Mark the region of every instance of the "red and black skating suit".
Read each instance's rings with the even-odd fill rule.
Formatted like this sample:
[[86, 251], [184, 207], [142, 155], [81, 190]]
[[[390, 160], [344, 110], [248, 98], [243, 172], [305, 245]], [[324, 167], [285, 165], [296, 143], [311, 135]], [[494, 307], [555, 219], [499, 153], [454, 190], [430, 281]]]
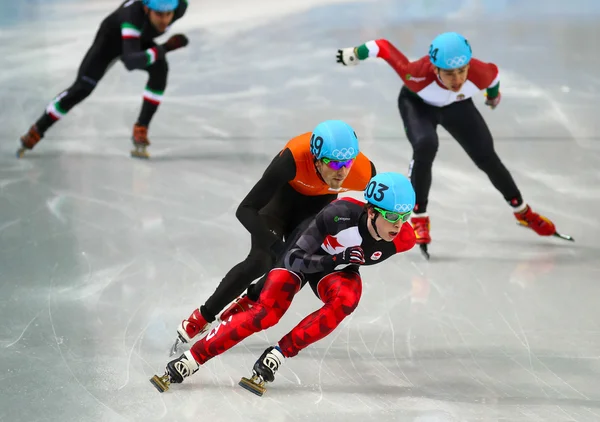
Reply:
[[363, 191], [372, 177], [376, 174], [375, 166], [364, 154], [359, 153], [340, 189], [336, 190], [331, 188], [322, 180], [315, 167], [314, 157], [310, 151], [310, 141], [311, 133], [307, 132], [291, 139], [272, 161], [259, 180], [239, 205], [236, 215], [242, 225], [251, 233], [251, 250], [246, 258], [231, 269], [225, 276], [209, 299], [200, 308], [201, 315], [208, 322], [213, 322], [217, 314], [241, 294], [253, 281], [267, 273], [273, 266], [284, 249], [284, 243], [282, 239], [289, 240], [293, 231], [305, 220], [313, 217], [341, 193], [352, 191]]
[[305, 318], [278, 342], [285, 357], [295, 356], [302, 349], [326, 336], [334, 330], [346, 316], [350, 315], [358, 305], [362, 291], [362, 282], [358, 265], [348, 265], [343, 268], [336, 267], [334, 256], [353, 246], [362, 246], [366, 265], [380, 264], [393, 255], [411, 249], [415, 244], [415, 235], [409, 223], [404, 223], [393, 242], [376, 241], [367, 230], [367, 215], [363, 202], [348, 198], [333, 201], [311, 221], [307, 221], [289, 246], [279, 265], [269, 272], [258, 301], [250, 310], [235, 314], [211, 330], [207, 336], [194, 344], [191, 350], [195, 360], [201, 364], [227, 350], [250, 335], [275, 325], [287, 310], [296, 294], [304, 284], [309, 283], [316, 294], [325, 305]]

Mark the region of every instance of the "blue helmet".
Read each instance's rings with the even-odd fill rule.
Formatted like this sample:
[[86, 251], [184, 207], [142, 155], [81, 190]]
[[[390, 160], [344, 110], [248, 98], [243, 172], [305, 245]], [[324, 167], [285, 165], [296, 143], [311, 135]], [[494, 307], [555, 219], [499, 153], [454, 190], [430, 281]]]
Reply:
[[160, 12], [168, 12], [177, 9], [179, 4], [179, 0], [143, 0], [143, 4], [152, 10]]
[[340, 120], [328, 120], [320, 123], [316, 126], [312, 133], [310, 144], [310, 151], [316, 159], [329, 158], [327, 159], [338, 161], [356, 158], [359, 152], [358, 138], [352, 127]]
[[409, 179], [400, 173], [390, 172], [380, 173], [371, 178], [364, 192], [365, 199], [369, 203], [386, 211], [405, 213], [413, 210], [415, 205], [416, 197], [413, 187]]
[[429, 55], [431, 63], [437, 67], [443, 69], [455, 69], [466, 65], [471, 59], [472, 55], [472, 51], [468, 41], [460, 34], [453, 32], [447, 32], [439, 35], [433, 40], [430, 46]]

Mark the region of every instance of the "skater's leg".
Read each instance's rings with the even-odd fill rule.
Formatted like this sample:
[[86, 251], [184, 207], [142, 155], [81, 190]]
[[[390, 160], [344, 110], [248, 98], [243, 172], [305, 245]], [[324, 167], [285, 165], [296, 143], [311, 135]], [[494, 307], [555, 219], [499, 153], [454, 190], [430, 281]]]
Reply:
[[74, 107], [90, 95], [111, 64], [118, 57], [118, 51], [108, 45], [103, 31], [99, 30], [93, 43], [87, 52], [79, 68], [76, 80], [71, 87], [59, 94], [47, 107], [45, 111], [31, 128], [29, 132], [20, 139], [24, 148], [31, 149], [43, 136], [46, 131], [57, 121], [63, 117]]
[[266, 329], [276, 324], [287, 310], [292, 302], [294, 296], [299, 290], [301, 286], [301, 279], [295, 274], [283, 269], [274, 269], [269, 274], [257, 304], [248, 311], [235, 314], [211, 330], [207, 336], [195, 343], [191, 349], [191, 353], [196, 361], [201, 364], [229, 349], [252, 334]]
[[200, 308], [202, 315], [210, 322], [214, 321], [216, 317], [225, 307], [228, 304], [240, 295], [253, 281], [267, 273], [275, 265], [275, 258], [267, 251], [261, 248], [253, 237], [251, 250], [246, 259], [235, 266], [228, 272], [217, 287], [215, 291]]
[[301, 350], [330, 334], [343, 320], [354, 311], [358, 304], [362, 293], [362, 283], [360, 275], [356, 273], [348, 273], [339, 271], [328, 275], [319, 281], [317, 288], [320, 299], [324, 302], [324, 306], [306, 317], [295, 327], [279, 341], [278, 345], [284, 357], [293, 357]]
[[[251, 250], [246, 259], [235, 266], [227, 273], [209, 299], [201, 306], [195, 309], [189, 317], [180, 324], [177, 330], [179, 341], [188, 342], [198, 335], [206, 332], [216, 317], [227, 305], [238, 297], [254, 280], [268, 272], [273, 266], [275, 259], [270, 252], [263, 249], [256, 239], [252, 236]], [[268, 216], [263, 216], [268, 227], [275, 233], [281, 233], [282, 222]], [[178, 348], [176, 341], [174, 349]]]
[[148, 136], [148, 127], [152, 118], [160, 105], [167, 83], [168, 70], [169, 70], [166, 57], [155, 62], [146, 69], [149, 75], [146, 87], [144, 91], [142, 107], [136, 123], [134, 124], [132, 138], [135, 148], [131, 155], [136, 157], [149, 158], [146, 148], [150, 143]]
[[524, 208], [521, 194], [510, 173], [501, 161], [494, 148], [493, 138], [485, 121], [471, 99], [462, 102], [453, 104], [443, 110], [441, 124], [459, 143], [479, 169], [485, 172], [495, 188], [499, 191], [510, 205], [516, 208]]
[[534, 230], [538, 235], [545, 236], [555, 235], [556, 231], [554, 224], [548, 218], [534, 212], [523, 200], [520, 192], [510, 173], [501, 161], [494, 149], [493, 139], [488, 127], [483, 118], [470, 98], [463, 102], [455, 104], [445, 109], [441, 122], [444, 127], [460, 144], [477, 166], [486, 173], [491, 182], [513, 209], [514, 215], [521, 224]]
[[398, 104], [407, 137], [413, 149], [413, 155], [409, 175], [416, 194], [415, 213], [425, 213], [427, 209], [428, 197], [432, 181], [432, 168], [439, 144], [438, 136], [436, 132], [437, 122], [437, 110], [433, 107], [426, 104], [403, 86], [398, 99]]

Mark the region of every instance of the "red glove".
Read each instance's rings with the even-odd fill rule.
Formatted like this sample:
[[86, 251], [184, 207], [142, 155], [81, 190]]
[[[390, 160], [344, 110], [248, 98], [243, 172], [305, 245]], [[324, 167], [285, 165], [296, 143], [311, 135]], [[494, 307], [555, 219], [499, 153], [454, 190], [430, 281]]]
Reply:
[[491, 98], [488, 97], [485, 102], [485, 105], [489, 106], [492, 110], [496, 108], [500, 102], [501, 100], [501, 93], [499, 92], [497, 97]]

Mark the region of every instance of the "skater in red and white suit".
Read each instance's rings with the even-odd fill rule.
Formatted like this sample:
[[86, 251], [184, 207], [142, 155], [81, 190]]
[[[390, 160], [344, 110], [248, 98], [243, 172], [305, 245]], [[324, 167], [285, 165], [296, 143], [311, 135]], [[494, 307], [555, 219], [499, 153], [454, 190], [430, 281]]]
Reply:
[[441, 34], [434, 39], [430, 47], [429, 54], [413, 62], [409, 61], [395, 46], [385, 39], [373, 40], [357, 47], [338, 50], [337, 61], [345, 65], [355, 65], [368, 58], [382, 58], [396, 71], [404, 83], [399, 96], [398, 105], [408, 139], [413, 148], [413, 157], [409, 171], [411, 180], [416, 193], [416, 204], [411, 222], [415, 230], [418, 243], [426, 253], [426, 245], [431, 242], [429, 217], [427, 213], [428, 196], [432, 181], [432, 167], [438, 148], [437, 124], [443, 126], [458, 142], [477, 166], [485, 172], [494, 186], [511, 206], [518, 221], [543, 237], [556, 234], [555, 226], [549, 219], [534, 212], [524, 201], [511, 175], [494, 150], [493, 139], [486, 123], [472, 101], [472, 96], [486, 89], [486, 104], [493, 109], [499, 104], [501, 99], [498, 67], [492, 63], [485, 63], [472, 57], [471, 48], [468, 42], [462, 35], [452, 32]]

